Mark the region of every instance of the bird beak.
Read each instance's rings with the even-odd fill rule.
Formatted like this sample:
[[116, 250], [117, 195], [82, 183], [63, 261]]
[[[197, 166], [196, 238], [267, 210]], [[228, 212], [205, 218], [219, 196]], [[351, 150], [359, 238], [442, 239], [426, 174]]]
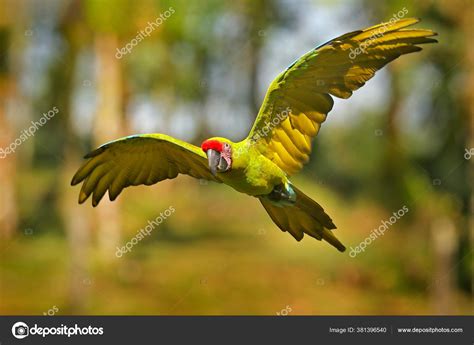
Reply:
[[221, 156], [221, 154], [217, 151], [210, 149], [206, 152], [208, 159], [209, 168], [213, 176], [216, 176], [217, 172], [217, 168], [219, 164]]

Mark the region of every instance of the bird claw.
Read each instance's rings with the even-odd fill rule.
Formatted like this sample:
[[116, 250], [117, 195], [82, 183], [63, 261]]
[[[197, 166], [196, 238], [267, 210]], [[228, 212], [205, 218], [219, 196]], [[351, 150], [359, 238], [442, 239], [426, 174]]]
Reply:
[[288, 203], [294, 204], [295, 201], [294, 196], [294, 192], [292, 191], [290, 186], [285, 186], [284, 184], [280, 184], [280, 185], [275, 186], [273, 190], [267, 196], [268, 199], [274, 202], [279, 202]]

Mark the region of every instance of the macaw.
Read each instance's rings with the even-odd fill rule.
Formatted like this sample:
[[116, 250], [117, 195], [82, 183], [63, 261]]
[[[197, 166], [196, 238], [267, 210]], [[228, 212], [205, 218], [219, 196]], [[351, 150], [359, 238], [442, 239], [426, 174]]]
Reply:
[[421, 51], [419, 44], [438, 42], [431, 37], [437, 34], [430, 30], [407, 28], [420, 20], [409, 18], [381, 24], [345, 34], [319, 46], [302, 56], [276, 77], [270, 85], [249, 136], [239, 142], [233, 142], [227, 138], [215, 137], [203, 141], [200, 148], [164, 134], [144, 134], [128, 136], [105, 144], [85, 156], [86, 161], [73, 177], [71, 185], [83, 182], [79, 197], [79, 203], [84, 203], [92, 194], [92, 206], [97, 206], [107, 190], [111, 201], [115, 200], [125, 187], [139, 185], [151, 185], [166, 179], [173, 179], [179, 174], [186, 174], [198, 179], [204, 179], [229, 185], [237, 191], [258, 198], [273, 221], [282, 231], [287, 231], [299, 242], [305, 234], [317, 239], [326, 241], [342, 252], [346, 249], [333, 233], [336, 226], [322, 207], [291, 183], [289, 177], [298, 172], [309, 159], [312, 148], [312, 142], [333, 106], [333, 96], [346, 99], [373, 77], [376, 71], [401, 55]]

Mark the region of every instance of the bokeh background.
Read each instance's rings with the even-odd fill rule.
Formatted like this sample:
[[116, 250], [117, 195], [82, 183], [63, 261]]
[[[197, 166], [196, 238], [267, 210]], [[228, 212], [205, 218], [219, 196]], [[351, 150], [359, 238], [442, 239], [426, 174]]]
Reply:
[[[474, 83], [473, 0], [368, 1], [289, 1], [171, 1], [139, 0], [30, 1], [0, 0], [0, 149], [8, 147], [54, 106], [59, 112], [0, 161], [0, 314], [267, 314], [473, 314], [473, 211]], [[380, 72], [349, 100], [338, 100], [315, 141], [312, 160], [294, 180], [306, 193], [322, 204], [338, 226], [336, 234], [348, 248], [356, 246], [403, 205], [410, 211], [354, 258], [307, 236], [299, 243], [274, 225], [258, 201], [222, 186], [184, 176], [149, 187], [127, 188], [114, 204], [104, 199], [98, 207], [77, 204], [79, 187], [70, 187], [71, 177], [88, 151], [108, 140], [135, 133], [162, 132], [198, 144], [207, 137], [217, 135], [240, 141], [250, 129], [269, 82], [283, 69], [308, 50], [340, 34], [389, 20], [405, 7], [409, 16], [424, 19], [418, 26], [439, 32], [439, 44], [425, 46], [423, 52], [405, 56]], [[115, 251], [171, 205], [177, 211], [119, 259]], [[173, 13], [123, 57], [116, 52], [172, 7]]]

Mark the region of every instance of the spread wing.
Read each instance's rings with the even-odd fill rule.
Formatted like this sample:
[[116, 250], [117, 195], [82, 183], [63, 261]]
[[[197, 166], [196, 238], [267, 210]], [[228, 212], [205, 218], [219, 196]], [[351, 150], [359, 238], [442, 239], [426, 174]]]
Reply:
[[179, 174], [186, 174], [199, 179], [205, 179], [220, 182], [219, 178], [213, 176], [209, 170], [206, 155], [201, 149], [193, 145], [162, 134], [146, 134], [122, 138], [103, 145], [85, 156], [87, 160], [74, 176], [71, 183], [73, 185], [83, 182], [79, 197], [79, 203], [83, 203], [92, 193], [92, 203], [95, 207], [100, 201], [108, 189], [110, 201], [114, 201], [125, 187], [139, 185], [151, 185], [165, 179], [173, 179]]
[[251, 144], [255, 144], [261, 153], [274, 162], [288, 174], [291, 175], [299, 171], [308, 160], [311, 152], [311, 141], [317, 134], [328, 113], [332, 109], [333, 101], [331, 95], [341, 98], [348, 98], [367, 81], [374, 76], [375, 72], [399, 56], [421, 50], [418, 44], [438, 42], [430, 36], [436, 35], [433, 31], [420, 29], [405, 29], [420, 20], [411, 18], [388, 23], [384, 23], [362, 30], [356, 31], [340, 36], [305, 54], [283, 72], [271, 83], [252, 129], [246, 140]]

